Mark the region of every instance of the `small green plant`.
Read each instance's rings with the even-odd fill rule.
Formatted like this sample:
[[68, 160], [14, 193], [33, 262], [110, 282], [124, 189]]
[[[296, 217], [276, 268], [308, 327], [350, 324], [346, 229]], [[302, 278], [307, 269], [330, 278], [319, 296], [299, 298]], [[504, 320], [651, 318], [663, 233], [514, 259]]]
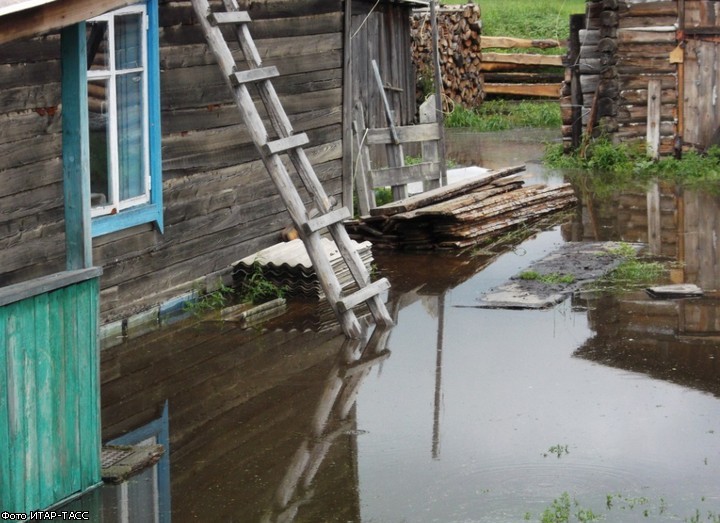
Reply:
[[549, 285], [556, 284], [570, 284], [575, 282], [575, 277], [570, 274], [553, 273], [543, 274], [533, 270], [529, 270], [523, 272], [518, 275], [518, 278], [524, 280], [535, 280]]
[[186, 302], [183, 306], [183, 310], [192, 314], [197, 317], [214, 310], [220, 309], [224, 307], [229, 299], [230, 295], [234, 294], [234, 289], [223, 284], [219, 283], [218, 287], [213, 291], [200, 295], [197, 299]]
[[252, 270], [244, 280], [240, 283], [240, 293], [243, 300], [256, 304], [263, 303], [274, 299], [283, 297], [286, 289], [267, 279], [265, 275], [261, 264], [257, 261], [252, 265]]
[[550, 447], [547, 452], [543, 454], [544, 458], [551, 454], [555, 455], [559, 458], [565, 455], [569, 454], [569, 445], [562, 445], [558, 444]]

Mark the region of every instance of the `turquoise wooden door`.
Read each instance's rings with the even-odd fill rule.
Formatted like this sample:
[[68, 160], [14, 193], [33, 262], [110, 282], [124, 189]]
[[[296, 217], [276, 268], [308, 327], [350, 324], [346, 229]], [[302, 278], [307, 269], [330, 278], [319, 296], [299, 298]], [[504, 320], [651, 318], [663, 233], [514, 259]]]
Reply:
[[0, 507], [9, 512], [26, 512], [48, 507], [72, 495], [94, 486], [101, 480], [100, 457], [99, 369], [98, 363], [99, 268], [67, 272], [0, 289]]

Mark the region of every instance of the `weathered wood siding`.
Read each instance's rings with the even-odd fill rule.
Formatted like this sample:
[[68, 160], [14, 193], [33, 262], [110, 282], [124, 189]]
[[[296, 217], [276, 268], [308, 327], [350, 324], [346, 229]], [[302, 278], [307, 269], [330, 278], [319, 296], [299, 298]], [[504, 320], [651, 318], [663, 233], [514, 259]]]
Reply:
[[395, 124], [400, 125], [408, 125], [415, 121], [416, 106], [415, 97], [415, 78], [411, 55], [410, 7], [405, 7], [385, 2], [378, 4], [364, 0], [352, 0], [352, 27], [351, 36], [353, 89], [352, 96], [353, 101], [363, 101], [368, 128], [386, 127], [388, 123], [371, 64], [373, 59], [377, 62], [391, 109], [395, 112]]
[[720, 104], [718, 100], [720, 57], [720, 43], [717, 38], [720, 33], [720, 2], [705, 0], [685, 0], [684, 25], [684, 32], [687, 36], [685, 49], [683, 93], [683, 136], [685, 143], [701, 148], [720, 143]]
[[[93, 278], [47, 292], [43, 292], [0, 306], [0, 428], [0, 506], [8, 512], [25, 512], [45, 508], [73, 494], [87, 489], [100, 481], [100, 421], [98, 359], [98, 278]], [[0, 300], [14, 290], [8, 286]]]
[[[93, 241], [95, 265], [103, 266], [101, 308], [104, 321], [125, 316], [184, 291], [194, 280], [226, 269], [230, 263], [279, 240], [279, 232], [291, 221], [248, 136], [235, 106], [187, 2], [163, 1], [160, 5], [162, 139], [165, 229], [163, 235], [149, 224], [97, 238]], [[65, 263], [62, 183], [59, 36], [55, 34], [0, 45], [0, 263], [0, 286], [59, 271]], [[300, 1], [268, 0], [261, 2], [241, 2], [255, 20], [251, 28], [266, 65], [277, 65], [282, 77], [273, 82], [296, 130], [306, 132], [311, 140], [307, 153], [328, 193], [342, 201], [342, 158], [344, 18], [342, 1]]]

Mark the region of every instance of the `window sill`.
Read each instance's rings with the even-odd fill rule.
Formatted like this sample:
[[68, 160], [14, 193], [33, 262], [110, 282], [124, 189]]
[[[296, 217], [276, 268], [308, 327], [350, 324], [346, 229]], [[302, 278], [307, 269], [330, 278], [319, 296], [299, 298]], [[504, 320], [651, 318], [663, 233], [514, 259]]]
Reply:
[[156, 222], [157, 226], [162, 234], [163, 228], [162, 211], [159, 205], [150, 203], [124, 210], [117, 214], [97, 217], [92, 219], [92, 237], [96, 237], [150, 222]]

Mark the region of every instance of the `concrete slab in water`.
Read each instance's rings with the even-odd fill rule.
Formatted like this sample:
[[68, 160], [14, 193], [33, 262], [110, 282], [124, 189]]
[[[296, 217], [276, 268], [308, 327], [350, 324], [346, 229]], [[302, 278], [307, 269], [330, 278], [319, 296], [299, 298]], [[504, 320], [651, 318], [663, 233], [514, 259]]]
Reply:
[[[511, 280], [481, 296], [473, 307], [482, 308], [499, 308], [540, 309], [550, 307], [562, 301], [584, 285], [600, 278], [614, 269], [622, 262], [623, 258], [618, 252], [620, 244], [616, 242], [581, 242], [565, 244], [552, 253], [527, 268], [522, 273], [532, 271], [542, 275], [572, 276], [572, 283], [547, 283], [537, 279], [531, 280], [521, 279], [520, 274], [513, 276]], [[644, 246], [640, 244], [630, 244], [636, 253]]]

